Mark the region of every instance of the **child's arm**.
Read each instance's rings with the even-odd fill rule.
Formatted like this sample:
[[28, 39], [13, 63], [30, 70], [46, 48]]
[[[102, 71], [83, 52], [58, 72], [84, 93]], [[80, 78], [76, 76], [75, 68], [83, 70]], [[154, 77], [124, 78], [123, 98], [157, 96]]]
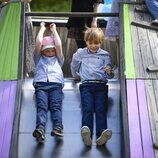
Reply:
[[75, 54], [73, 54], [73, 55], [71, 63], [71, 71], [72, 75], [75, 79], [77, 81], [81, 80], [80, 79], [79, 74], [79, 70], [81, 62], [81, 58], [79, 52], [79, 48]]
[[113, 72], [110, 66], [108, 65], [107, 65], [103, 68], [106, 73], [111, 77], [113, 77]]
[[35, 49], [35, 53], [37, 56], [40, 55], [41, 51], [42, 41], [45, 30], [46, 30], [45, 23], [41, 23], [40, 25], [40, 29], [36, 38]]
[[114, 76], [111, 64], [111, 59], [109, 54], [105, 56], [105, 61], [104, 65], [105, 65], [103, 68], [103, 69], [105, 73], [106, 78], [110, 78], [109, 79], [114, 77]]
[[59, 59], [63, 61], [64, 59], [64, 57], [62, 49], [62, 45], [61, 40], [56, 29], [56, 26], [53, 22], [50, 26], [50, 29], [52, 33], [52, 35], [54, 38], [56, 50], [56, 54], [58, 58]]

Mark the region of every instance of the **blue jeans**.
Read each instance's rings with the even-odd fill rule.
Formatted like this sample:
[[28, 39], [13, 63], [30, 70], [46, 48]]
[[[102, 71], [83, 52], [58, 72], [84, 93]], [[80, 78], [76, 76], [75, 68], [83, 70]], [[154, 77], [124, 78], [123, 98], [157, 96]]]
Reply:
[[59, 127], [62, 129], [63, 129], [62, 120], [62, 94], [63, 96], [62, 89], [62, 84], [58, 83], [44, 82], [38, 82], [34, 84], [35, 91], [36, 103], [37, 107], [36, 124], [36, 128], [43, 128], [45, 131], [47, 120], [47, 113], [49, 109], [51, 114], [51, 119], [53, 123], [53, 128], [58, 127]]
[[156, 19], [158, 19], [158, 0], [145, 0], [146, 5], [152, 16]]
[[82, 110], [82, 126], [88, 126], [91, 132], [91, 138], [93, 134], [93, 116], [95, 112], [96, 128], [96, 137], [98, 138], [101, 134], [104, 129], [107, 129], [107, 116], [108, 98], [108, 85], [107, 85], [104, 83], [84, 83], [79, 86], [81, 98]]

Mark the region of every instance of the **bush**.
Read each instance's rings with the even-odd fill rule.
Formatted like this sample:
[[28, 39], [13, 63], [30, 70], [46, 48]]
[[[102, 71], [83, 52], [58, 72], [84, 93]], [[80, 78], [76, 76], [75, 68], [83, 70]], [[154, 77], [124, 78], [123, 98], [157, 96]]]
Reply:
[[31, 10], [31, 11], [38, 12], [70, 12], [71, 6], [71, 0], [32, 0], [31, 4], [30, 2]]

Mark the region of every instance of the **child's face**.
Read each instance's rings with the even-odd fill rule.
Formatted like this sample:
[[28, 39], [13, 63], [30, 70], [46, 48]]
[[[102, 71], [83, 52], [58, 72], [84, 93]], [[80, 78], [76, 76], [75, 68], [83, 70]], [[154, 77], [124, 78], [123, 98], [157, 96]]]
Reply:
[[42, 50], [42, 55], [46, 56], [47, 57], [52, 57], [56, 55], [56, 49], [54, 48], [49, 48], [45, 49], [43, 52]]
[[91, 53], [96, 53], [100, 47], [101, 45], [101, 43], [96, 43], [87, 41], [86, 43], [88, 48], [89, 49]]

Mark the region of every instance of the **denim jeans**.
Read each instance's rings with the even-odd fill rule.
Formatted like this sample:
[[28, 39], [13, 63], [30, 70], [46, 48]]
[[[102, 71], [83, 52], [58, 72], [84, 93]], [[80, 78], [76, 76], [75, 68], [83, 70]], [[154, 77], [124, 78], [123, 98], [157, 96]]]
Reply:
[[49, 109], [51, 114], [51, 119], [53, 123], [53, 128], [58, 127], [59, 127], [62, 129], [63, 129], [62, 120], [62, 84], [58, 83], [44, 82], [36, 82], [34, 86], [35, 90], [36, 104], [37, 108], [36, 123], [36, 128], [43, 128], [45, 131], [47, 120], [47, 113]]
[[93, 134], [93, 126], [94, 114], [95, 112], [96, 130], [96, 137], [98, 138], [101, 134], [104, 129], [107, 129], [107, 116], [108, 98], [108, 85], [107, 85], [104, 83], [84, 83], [79, 86], [81, 96], [82, 112], [82, 126], [88, 126], [91, 132], [91, 138]]
[[145, 0], [146, 5], [149, 10], [151, 14], [154, 18], [154, 19], [158, 19], [158, 0]]

